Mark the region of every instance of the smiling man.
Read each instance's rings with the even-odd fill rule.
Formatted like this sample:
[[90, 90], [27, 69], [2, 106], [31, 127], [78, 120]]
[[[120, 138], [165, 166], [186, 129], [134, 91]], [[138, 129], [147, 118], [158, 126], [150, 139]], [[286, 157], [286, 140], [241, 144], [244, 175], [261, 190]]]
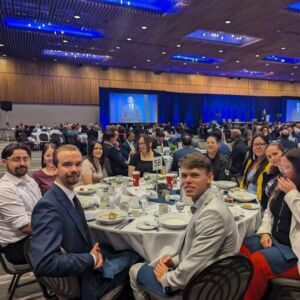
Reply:
[[27, 264], [23, 251], [24, 244], [26, 239], [31, 232], [31, 214], [34, 207], [41, 197], [40, 189], [35, 181], [27, 175], [30, 166], [31, 152], [25, 144], [19, 143], [11, 143], [4, 148], [1, 155], [6, 171], [0, 182], [0, 242], [2, 249], [8, 261], [14, 264]]
[[169, 292], [183, 289], [194, 274], [204, 269], [209, 261], [221, 255], [226, 254], [234, 253], [237, 242], [237, 231], [233, 216], [222, 199], [219, 196], [219, 194], [211, 190], [211, 184], [213, 177], [210, 160], [200, 153], [194, 153], [189, 155], [181, 162], [181, 176], [183, 187], [187, 196], [191, 197], [193, 201], [193, 205], [191, 211], [193, 215], [188, 225], [178, 250], [177, 255], [173, 256], [165, 256], [160, 258], [154, 267], [146, 264], [137, 264], [132, 267], [130, 271], [131, 285], [134, 292], [135, 299], [145, 299], [147, 292], [156, 296], [168, 297]]

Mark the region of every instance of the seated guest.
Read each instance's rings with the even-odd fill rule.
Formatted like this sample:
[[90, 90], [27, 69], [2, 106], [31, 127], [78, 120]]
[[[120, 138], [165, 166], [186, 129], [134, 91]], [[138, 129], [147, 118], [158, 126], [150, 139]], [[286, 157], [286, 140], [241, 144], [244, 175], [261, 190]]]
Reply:
[[284, 149], [280, 143], [276, 142], [271, 142], [266, 148], [266, 156], [271, 166], [269, 172], [263, 174], [262, 191], [261, 207], [265, 210], [267, 207], [268, 200], [273, 190], [276, 188], [277, 184], [277, 179], [281, 174], [280, 169], [280, 165], [281, 159], [284, 154]]
[[266, 139], [268, 142], [269, 143], [271, 142], [271, 138], [270, 131], [269, 127], [265, 126], [261, 129], [263, 135], [264, 135]]
[[55, 179], [55, 168], [53, 164], [53, 153], [56, 148], [57, 148], [56, 145], [52, 144], [45, 144], [42, 151], [42, 157], [41, 161], [42, 169], [35, 171], [32, 175], [33, 178], [37, 183], [41, 191], [42, 195], [44, 195], [47, 190], [51, 187]]
[[158, 146], [162, 147], [161, 149], [165, 148], [163, 147], [168, 147], [169, 145], [168, 141], [165, 140], [165, 133], [162, 131], [158, 131], [156, 134], [156, 138], [153, 142], [152, 145], [152, 149], [155, 150], [156, 150]]
[[118, 175], [128, 176], [128, 165], [124, 158], [121, 154], [119, 150], [115, 147], [116, 142], [115, 137], [116, 139], [115, 133], [113, 130], [109, 130], [104, 133], [103, 138], [103, 145], [102, 143], [103, 150], [103, 154], [104, 164], [105, 168], [108, 173], [109, 176]]
[[134, 154], [131, 158], [129, 163], [128, 172], [128, 176], [132, 176], [132, 172], [134, 171], [138, 171], [140, 172], [142, 177], [144, 172], [154, 173], [153, 168], [153, 161], [154, 157], [162, 156], [158, 153], [153, 151], [152, 148], [152, 137], [151, 137], [147, 135], [141, 135], [138, 141], [138, 153]]
[[32, 178], [28, 176], [28, 171], [30, 164], [31, 153], [26, 145], [19, 143], [11, 143], [4, 148], [2, 152], [2, 161], [5, 167], [5, 174], [0, 180], [0, 244], [7, 260], [13, 264], [27, 264], [23, 250], [25, 241], [31, 232], [31, 215], [33, 208], [41, 197], [41, 193], [37, 184]]
[[279, 141], [285, 149], [290, 149], [297, 148], [298, 146], [297, 142], [293, 141], [289, 139], [290, 135], [288, 130], [289, 129], [285, 128], [281, 130]]
[[168, 141], [170, 143], [176, 143], [179, 139], [180, 141], [181, 135], [183, 132], [184, 131], [182, 126], [178, 125], [175, 128], [175, 133], [172, 135], [170, 137]]
[[123, 157], [128, 161], [130, 156], [130, 153], [135, 152], [135, 147], [134, 143], [135, 139], [135, 136], [133, 132], [128, 131], [126, 134], [126, 141], [121, 144], [120, 151]]
[[216, 136], [219, 146], [219, 152], [223, 155], [229, 157], [230, 155], [230, 151], [229, 147], [226, 143], [225, 135], [220, 129], [216, 128], [210, 132], [210, 135], [212, 135]]
[[173, 160], [171, 168], [171, 171], [178, 171], [179, 167], [180, 161], [184, 158], [189, 154], [196, 152], [199, 152], [194, 148], [192, 146], [192, 135], [188, 133], [183, 133], [181, 136], [182, 144], [183, 148], [176, 150], [173, 155]]
[[[82, 155], [76, 146], [72, 145], [63, 145], [54, 152], [53, 162], [57, 169], [57, 175], [55, 183], [52, 187], [37, 204], [32, 215], [32, 240], [31, 244], [32, 260], [34, 271], [37, 277], [47, 276], [56, 277], [74, 276], [79, 278], [81, 289], [81, 300], [95, 300], [127, 279], [128, 275], [128, 269], [132, 263], [137, 262], [137, 255], [130, 251], [123, 251], [118, 253], [112, 252], [108, 252], [103, 245], [102, 250], [97, 242], [93, 246], [83, 210], [78, 199], [75, 194], [73, 188], [79, 181], [81, 170]], [[61, 253], [61, 247], [65, 250], [66, 254]], [[111, 266], [117, 267], [112, 269]]]
[[263, 174], [269, 172], [271, 166], [266, 157], [266, 151], [267, 141], [262, 134], [257, 134], [253, 136], [251, 143], [249, 155], [249, 159], [247, 160], [243, 175], [242, 181], [241, 182], [240, 187], [247, 190], [247, 191], [252, 193], [257, 194], [257, 198], [260, 202], [262, 198], [262, 190]]
[[103, 155], [103, 151], [102, 146], [100, 143], [101, 142], [93, 141], [88, 145], [88, 150], [87, 157], [88, 158], [83, 161], [82, 166], [81, 179], [80, 184], [92, 184], [99, 183], [103, 178], [107, 176], [105, 169], [104, 170], [102, 159]]
[[87, 131], [88, 140], [88, 144], [89, 144], [93, 141], [97, 141], [98, 139], [98, 132], [95, 128], [95, 124], [93, 123], [92, 122], [89, 126], [89, 129]]
[[230, 167], [231, 174], [242, 174], [243, 172], [243, 166], [247, 152], [247, 149], [245, 141], [241, 138], [241, 131], [238, 129], [233, 129], [231, 134], [232, 144], [232, 152], [230, 156], [231, 160], [231, 169]]
[[210, 133], [206, 141], [207, 152], [206, 156], [210, 159], [212, 165], [212, 169], [214, 177], [214, 180], [229, 180], [231, 179], [230, 172], [230, 160], [221, 154], [219, 150], [219, 145], [218, 138], [212, 133]]
[[241, 252], [249, 257], [254, 267], [254, 273], [244, 299], [247, 300], [257, 300], [261, 299], [268, 285], [268, 281], [274, 278], [281, 277], [285, 278], [300, 279], [299, 273], [300, 271], [300, 218], [300, 179], [299, 175], [300, 169], [300, 149], [294, 149], [288, 151], [281, 159], [282, 177], [277, 178], [277, 188], [271, 193], [267, 209], [265, 212], [262, 223], [255, 236], [246, 238], [242, 247]]
[[192, 198], [193, 202], [191, 209], [193, 215], [186, 229], [185, 234], [178, 251], [175, 256], [164, 256], [160, 258], [154, 267], [146, 264], [137, 264], [131, 267], [130, 272], [131, 285], [136, 299], [146, 299], [146, 292], [165, 297], [168, 296], [167, 291], [175, 291], [185, 288], [188, 282], [194, 274], [204, 269], [209, 261], [221, 255], [234, 253], [237, 242], [237, 229], [232, 214], [224, 202], [216, 192], [212, 191], [211, 186], [213, 175], [209, 159], [200, 153], [192, 153], [182, 160], [181, 165], [181, 176], [183, 185], [186, 195]]

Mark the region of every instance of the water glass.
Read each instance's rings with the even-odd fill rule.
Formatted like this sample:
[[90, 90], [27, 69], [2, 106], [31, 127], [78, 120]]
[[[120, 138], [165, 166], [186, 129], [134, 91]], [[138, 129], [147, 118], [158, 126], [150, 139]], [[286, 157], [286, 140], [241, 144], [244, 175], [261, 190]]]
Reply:
[[184, 204], [182, 201], [177, 201], [176, 204], [176, 208], [179, 213], [182, 213], [184, 210], [185, 205]]
[[129, 203], [124, 201], [125, 202], [120, 203], [119, 208], [120, 206], [120, 209], [128, 213], [129, 211]]

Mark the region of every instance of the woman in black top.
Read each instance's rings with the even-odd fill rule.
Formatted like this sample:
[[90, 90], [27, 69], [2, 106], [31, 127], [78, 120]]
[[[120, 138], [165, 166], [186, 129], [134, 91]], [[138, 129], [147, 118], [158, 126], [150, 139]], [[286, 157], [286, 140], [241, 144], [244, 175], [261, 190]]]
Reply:
[[272, 192], [276, 187], [276, 180], [280, 175], [281, 174], [279, 168], [280, 163], [281, 159], [284, 154], [284, 149], [282, 145], [280, 143], [276, 142], [271, 142], [266, 148], [266, 156], [268, 160], [271, 165], [271, 167], [268, 173], [263, 173], [262, 193], [261, 204], [261, 205], [264, 211], [265, 210], [267, 206], [268, 200]]
[[153, 168], [153, 163], [154, 157], [161, 156], [161, 155], [156, 152], [155, 153], [152, 149], [152, 139], [150, 136], [146, 135], [141, 135], [138, 141], [138, 149], [137, 153], [132, 156], [129, 163], [128, 172], [128, 173], [131, 178], [133, 170], [134, 171], [139, 171], [141, 174], [142, 177], [144, 172], [154, 173]]

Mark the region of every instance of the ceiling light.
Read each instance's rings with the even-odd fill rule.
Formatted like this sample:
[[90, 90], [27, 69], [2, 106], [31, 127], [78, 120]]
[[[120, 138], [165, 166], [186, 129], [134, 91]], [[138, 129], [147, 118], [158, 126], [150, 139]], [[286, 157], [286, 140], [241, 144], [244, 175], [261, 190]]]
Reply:
[[148, 59], [145, 61], [150, 62], [151, 62], [151, 59]]
[[0, 47], [4, 47], [4, 44], [0, 44]]
[[121, 48], [118, 46], [114, 47], [119, 50]]
[[236, 59], [236, 63], [239, 63], [241, 61], [237, 60]]
[[300, 62], [300, 58], [289, 57], [281, 56], [270, 55], [263, 58], [265, 60], [274, 62], [279, 63], [295, 64], [299, 64]]
[[182, 46], [179, 44], [177, 44], [177, 47], [180, 48]]
[[294, 76], [294, 73], [289, 74], [292, 76]]
[[132, 38], [128, 37], [127, 40], [128, 41], [132, 41]]
[[187, 65], [186, 61], [184, 64], [183, 62], [183, 65]]
[[230, 24], [232, 22], [230, 20], [226, 20], [225, 23], [226, 24]]
[[286, 50], [286, 47], [281, 47], [281, 50]]
[[269, 64], [267, 63], [264, 65], [269, 66]]
[[223, 53], [224, 52], [221, 48], [219, 51], [219, 53]]
[[216, 66], [217, 69], [221, 67], [220, 66]]
[[79, 15], [75, 15], [74, 18], [76, 19], [80, 19], [80, 16]]
[[63, 40], [63, 43], [68, 43], [68, 41], [67, 40]]
[[258, 54], [256, 54], [257, 59], [259, 57], [261, 56]]
[[53, 59], [54, 62], [58, 61], [56, 60], [58, 59]]
[[8, 55], [4, 54], [1, 56], [5, 57]]
[[165, 55], [167, 53], [164, 51], [160, 54]]
[[136, 69], [137, 67], [138, 66], [133, 66], [133, 69]]
[[67, 35], [79, 37], [84, 38], [102, 38], [103, 36], [102, 32], [97, 29], [90, 29], [83, 27], [78, 27], [66, 25], [59, 24], [55, 24], [48, 22], [39, 22], [35, 20], [21, 19], [17, 18], [6, 17], [4, 20], [4, 25], [11, 28], [29, 31], [43, 32], [56, 35], [62, 34], [63, 35]]
[[294, 65], [294, 69], [297, 69], [299, 67], [295, 66]]
[[200, 56], [195, 56], [180, 54], [176, 54], [178, 55], [174, 55], [170, 58], [173, 60], [180, 60], [192, 62], [197, 63], [205, 63], [210, 64], [219, 63], [223, 61], [223, 60], [218, 59], [214, 58], [206, 57], [204, 58]]
[[44, 49], [42, 52], [43, 55], [55, 57], [60, 58], [73, 59], [86, 60], [99, 61], [103, 62], [109, 60], [111, 57], [107, 55], [99, 55], [86, 53], [72, 52], [63, 51], [57, 50]]
[[147, 28], [147, 26], [142, 26], [141, 29], [146, 30]]

